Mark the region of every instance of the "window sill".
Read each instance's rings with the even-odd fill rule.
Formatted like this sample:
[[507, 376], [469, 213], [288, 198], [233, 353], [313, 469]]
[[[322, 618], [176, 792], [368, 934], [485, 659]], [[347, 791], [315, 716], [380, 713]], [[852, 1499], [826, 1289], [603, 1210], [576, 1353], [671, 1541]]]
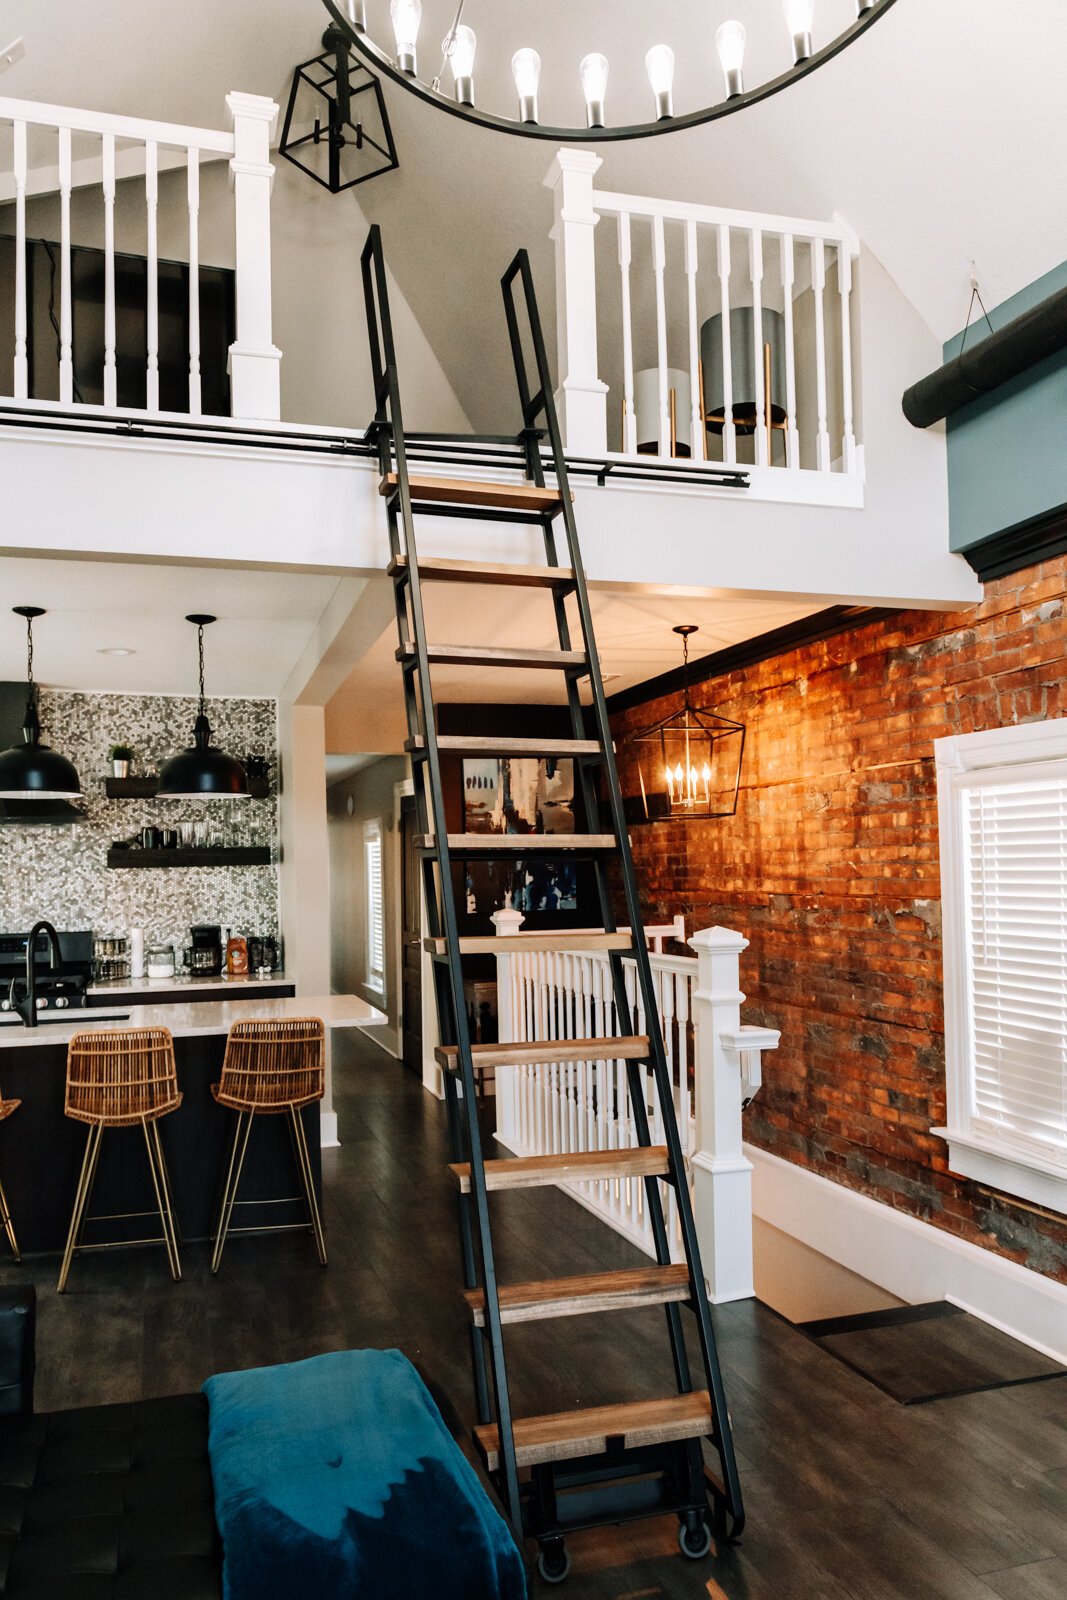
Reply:
[[1063, 1215], [1067, 1215], [1067, 1173], [1060, 1173], [1017, 1152], [998, 1150], [976, 1139], [969, 1133], [943, 1127], [935, 1127], [930, 1131], [947, 1142], [949, 1151], [949, 1162], [952, 1171], [1005, 1193], [1031, 1202]]

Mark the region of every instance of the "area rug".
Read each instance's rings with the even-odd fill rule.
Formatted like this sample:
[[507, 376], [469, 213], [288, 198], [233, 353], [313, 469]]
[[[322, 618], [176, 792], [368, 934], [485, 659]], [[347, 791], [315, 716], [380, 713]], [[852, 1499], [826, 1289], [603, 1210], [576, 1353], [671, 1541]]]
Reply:
[[797, 1326], [830, 1353], [902, 1404], [911, 1405], [1023, 1383], [1067, 1376], [1064, 1366], [945, 1301], [804, 1323]]

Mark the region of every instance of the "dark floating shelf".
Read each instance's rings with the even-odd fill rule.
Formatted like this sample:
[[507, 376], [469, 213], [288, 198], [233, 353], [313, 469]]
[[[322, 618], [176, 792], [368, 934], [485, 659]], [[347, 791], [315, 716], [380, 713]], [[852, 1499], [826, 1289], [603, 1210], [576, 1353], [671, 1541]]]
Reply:
[[107, 867], [115, 869], [160, 869], [184, 867], [245, 866], [270, 865], [272, 860], [271, 849], [267, 846], [225, 847], [155, 849], [137, 848], [120, 849], [110, 848], [107, 854]]
[[[109, 799], [144, 799], [157, 797], [158, 777], [150, 775], [130, 777], [123, 779], [108, 776], [105, 780], [105, 793]], [[250, 778], [248, 781], [250, 797], [256, 799], [266, 799], [270, 797], [270, 783], [268, 778]]]

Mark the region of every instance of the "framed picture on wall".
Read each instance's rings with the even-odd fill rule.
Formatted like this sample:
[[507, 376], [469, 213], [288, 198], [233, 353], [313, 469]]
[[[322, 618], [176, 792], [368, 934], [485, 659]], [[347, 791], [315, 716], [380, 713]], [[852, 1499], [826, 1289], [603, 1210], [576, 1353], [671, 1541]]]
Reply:
[[569, 759], [510, 758], [464, 759], [463, 764], [464, 831], [472, 833], [571, 833], [575, 831], [573, 761]]
[[480, 861], [471, 859], [464, 863], [465, 908], [468, 915], [484, 917], [506, 907], [520, 911], [528, 918], [575, 913], [578, 907], [577, 864], [564, 858], [546, 859], [532, 857], [515, 860]]

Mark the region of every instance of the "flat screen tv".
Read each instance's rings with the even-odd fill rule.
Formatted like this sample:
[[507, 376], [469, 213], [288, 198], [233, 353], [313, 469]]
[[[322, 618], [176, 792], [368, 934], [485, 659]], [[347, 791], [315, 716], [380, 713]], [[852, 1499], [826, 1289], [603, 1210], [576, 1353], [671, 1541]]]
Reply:
[[[57, 242], [36, 239], [27, 241], [28, 361], [30, 399], [59, 401], [61, 254]], [[103, 404], [105, 270], [103, 250], [82, 246], [71, 246], [72, 347], [75, 400], [87, 404]], [[147, 258], [115, 252], [115, 276], [117, 406], [143, 409], [147, 392]], [[235, 275], [231, 268], [199, 267], [201, 409], [205, 414], [228, 416], [231, 410], [227, 357], [235, 336]], [[159, 390], [162, 410], [189, 412], [189, 265], [162, 259], [158, 264]], [[13, 330], [11, 336], [0, 338], [0, 393], [12, 394], [15, 240], [0, 237], [0, 326]]]

